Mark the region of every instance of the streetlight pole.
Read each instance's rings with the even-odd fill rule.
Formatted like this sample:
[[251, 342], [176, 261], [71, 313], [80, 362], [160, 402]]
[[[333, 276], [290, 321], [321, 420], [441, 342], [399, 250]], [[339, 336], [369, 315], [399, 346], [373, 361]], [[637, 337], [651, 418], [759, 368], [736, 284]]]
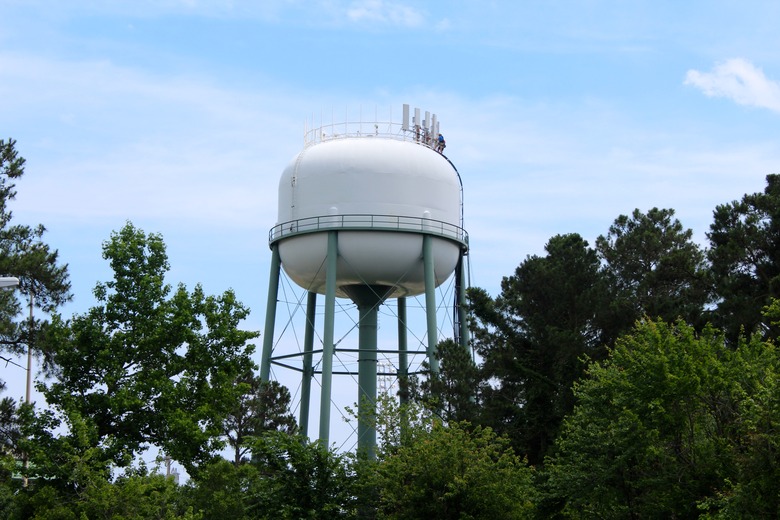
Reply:
[[25, 400], [26, 404], [30, 404], [31, 390], [31, 382], [32, 360], [32, 344], [34, 320], [33, 312], [34, 298], [34, 294], [31, 287], [29, 294], [30, 303], [29, 304], [29, 336], [27, 348], [27, 368], [26, 391], [26, 398]]

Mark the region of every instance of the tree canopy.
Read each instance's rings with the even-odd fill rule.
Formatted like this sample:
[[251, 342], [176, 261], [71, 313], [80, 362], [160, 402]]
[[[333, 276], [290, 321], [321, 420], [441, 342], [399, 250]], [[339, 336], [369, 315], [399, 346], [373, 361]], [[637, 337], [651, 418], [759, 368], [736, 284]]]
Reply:
[[499, 437], [490, 428], [472, 427], [467, 423], [451, 423], [446, 427], [440, 422], [435, 422], [430, 430], [416, 430], [393, 453], [378, 464], [376, 485], [379, 491], [378, 518], [441, 519], [513, 519], [534, 518], [535, 491], [532, 482], [532, 470], [512, 450], [506, 438]]
[[226, 417], [224, 423], [224, 432], [228, 443], [234, 451], [234, 464], [238, 465], [246, 461], [245, 456], [251, 452], [253, 440], [268, 431], [279, 431], [292, 435], [296, 433], [298, 428], [296, 420], [290, 412], [291, 397], [288, 389], [276, 381], [264, 381], [259, 377], [250, 372], [239, 377], [235, 383], [239, 389], [239, 397]]
[[532, 464], [540, 463], [556, 435], [561, 420], [573, 407], [572, 383], [584, 372], [584, 355], [599, 358], [604, 351], [600, 311], [606, 292], [599, 270], [599, 261], [596, 253], [580, 235], [572, 234], [553, 237], [546, 246], [547, 257], [531, 256], [521, 263], [514, 275], [503, 279], [501, 295], [492, 300], [484, 291], [472, 290], [469, 295], [475, 319], [474, 347], [483, 360], [482, 379], [491, 383], [482, 385], [481, 402], [483, 407], [482, 422], [509, 436]]
[[192, 474], [222, 447], [223, 420], [233, 409], [239, 390], [233, 382], [252, 368], [250, 341], [259, 334], [238, 328], [248, 311], [229, 290], [218, 296], [206, 296], [199, 285], [191, 292], [181, 285], [174, 289], [163, 280], [169, 265], [162, 236], [147, 234], [129, 223], [104, 243], [103, 255], [113, 269], [114, 279], [97, 285], [94, 292], [98, 305], [66, 322], [55, 316], [50, 337], [57, 379], [43, 388], [48, 403], [70, 422], [76, 416], [93, 428], [93, 444], [112, 463], [122, 466], [151, 444], [161, 447]]
[[716, 312], [712, 313], [711, 320], [724, 330], [731, 341], [736, 341], [743, 327], [748, 333], [758, 331], [776, 339], [780, 329], [763, 319], [762, 310], [774, 298], [780, 297], [780, 174], [767, 175], [767, 185], [763, 193], [745, 194], [741, 200], [717, 206], [714, 212], [714, 219], [707, 236], [710, 242], [708, 257], [718, 299]]
[[[21, 312], [25, 302], [46, 312], [52, 312], [71, 298], [67, 264], [60, 264], [59, 253], [42, 240], [47, 229], [41, 224], [34, 226], [13, 223], [13, 215], [9, 205], [16, 197], [16, 183], [24, 174], [25, 159], [20, 156], [14, 139], [0, 140], [0, 276], [15, 277], [19, 279], [19, 287], [13, 291], [0, 291], [0, 359], [9, 360], [5, 354], [21, 354], [29, 348], [37, 353], [41, 353], [45, 343], [36, 340], [35, 333], [45, 332], [47, 323], [35, 314], [32, 320]], [[5, 383], [0, 378], [0, 390]]]
[[659, 321], [640, 321], [633, 333], [620, 339], [607, 360], [590, 365], [587, 377], [574, 385], [578, 405], [565, 420], [554, 454], [548, 458], [545, 470], [552, 501], [563, 505], [562, 512], [573, 518], [696, 518], [704, 511], [716, 518], [730, 518], [733, 512], [741, 512], [737, 517], [772, 518], [780, 511], [776, 475], [778, 458], [773, 447], [777, 442], [777, 384], [778, 356], [773, 344], [761, 342], [757, 336], [741, 342], [736, 351], [728, 347], [722, 334], [709, 326], [699, 335], [681, 320], [674, 325]]
[[617, 334], [629, 331], [635, 321], [645, 316], [672, 321], [682, 318], [687, 322], [701, 326], [704, 309], [710, 298], [709, 281], [704, 251], [692, 240], [693, 231], [685, 228], [674, 216], [674, 210], [652, 208], [646, 214], [635, 208], [631, 216], [620, 215], [610, 227], [608, 233], [597, 238], [595, 247], [604, 263], [603, 268], [611, 291], [610, 304], [616, 315]]
[[[163, 236], [126, 225], [103, 244], [114, 277], [95, 286], [96, 306], [67, 320], [55, 311], [70, 296], [66, 269], [42, 239], [45, 229], [14, 224], [8, 204], [25, 166], [12, 141], [0, 141], [0, 274], [20, 277], [20, 290], [0, 293], [1, 355], [33, 349], [45, 354], [51, 380], [39, 386], [47, 399], [46, 408], [0, 400], [0, 518], [152, 518], [156, 519], [243, 518], [702, 518], [706, 519], [777, 518], [780, 514], [780, 358], [775, 343], [780, 326], [780, 231], [780, 175], [768, 175], [766, 190], [716, 208], [706, 252], [667, 208], [620, 215], [592, 248], [579, 233], [556, 235], [547, 242], [544, 255], [527, 256], [503, 282], [496, 297], [477, 287], [468, 292], [475, 356], [450, 339], [439, 343], [440, 373], [418, 380], [408, 405], [386, 396], [374, 418], [380, 439], [376, 459], [331, 451], [298, 436], [288, 390], [276, 382], [262, 382], [253, 373], [251, 341], [259, 334], [239, 328], [249, 312], [230, 289], [217, 296], [165, 282], [169, 267]], [[147, 468], [137, 455], [158, 446], [188, 471], [191, 481], [183, 487]], [[20, 316], [27, 295], [52, 318], [33, 321]]]

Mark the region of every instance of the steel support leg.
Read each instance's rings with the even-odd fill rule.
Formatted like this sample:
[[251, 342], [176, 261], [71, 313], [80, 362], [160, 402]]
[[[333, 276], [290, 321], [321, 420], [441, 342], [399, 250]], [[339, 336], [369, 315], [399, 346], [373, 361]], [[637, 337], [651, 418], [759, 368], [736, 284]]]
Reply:
[[311, 383], [313, 376], [313, 349], [315, 325], [317, 293], [309, 291], [307, 297], [306, 320], [304, 343], [304, 353], [302, 367], [302, 378], [300, 407], [299, 426], [300, 433], [303, 438], [308, 438], [308, 431], [311, 389]]
[[266, 314], [260, 376], [262, 381], [269, 381], [270, 373], [270, 367], [273, 345], [277, 303], [281, 261], [277, 243], [271, 246], [272, 252], [272, 256], [266, 310]]
[[328, 235], [328, 245], [326, 263], [326, 285], [322, 364], [322, 380], [320, 410], [319, 441], [324, 448], [329, 448], [329, 434], [331, 399], [332, 372], [334, 349], [335, 292], [336, 288], [338, 248], [338, 235], [336, 231], [330, 231]]
[[431, 373], [435, 375], [439, 374], [439, 362], [436, 356], [437, 341], [438, 337], [436, 314], [435, 282], [434, 263], [432, 241], [431, 235], [423, 235], [423, 252], [424, 274], [426, 303], [427, 331], [428, 338], [427, 355]]

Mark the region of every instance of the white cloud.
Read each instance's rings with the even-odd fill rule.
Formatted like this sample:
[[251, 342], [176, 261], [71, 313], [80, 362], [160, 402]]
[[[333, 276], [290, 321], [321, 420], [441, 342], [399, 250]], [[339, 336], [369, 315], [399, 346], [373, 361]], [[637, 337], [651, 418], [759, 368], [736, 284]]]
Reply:
[[699, 88], [708, 96], [729, 98], [740, 104], [765, 108], [780, 113], [780, 83], [768, 79], [760, 68], [743, 59], [736, 58], [717, 65], [712, 72], [702, 72], [695, 70], [688, 70], [684, 84]]
[[412, 7], [398, 3], [390, 2], [386, 2], [383, 0], [362, 0], [353, 3], [347, 11], [347, 15], [350, 20], [354, 22], [364, 22], [362, 21], [409, 27], [418, 27], [423, 25], [425, 19], [422, 13], [418, 10]]

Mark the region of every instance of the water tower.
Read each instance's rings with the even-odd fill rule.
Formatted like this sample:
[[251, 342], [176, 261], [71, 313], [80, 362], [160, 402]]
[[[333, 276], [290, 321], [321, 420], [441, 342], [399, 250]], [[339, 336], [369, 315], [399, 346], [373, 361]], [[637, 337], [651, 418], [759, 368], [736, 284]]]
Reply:
[[[469, 348], [464, 301], [468, 239], [463, 227], [462, 186], [458, 172], [438, 146], [439, 123], [436, 116], [416, 109], [410, 114], [409, 104], [403, 106], [401, 122], [347, 122], [320, 126], [305, 133], [304, 148], [283, 171], [279, 185], [278, 220], [268, 235], [272, 258], [261, 365], [261, 378], [268, 381], [272, 364], [301, 372], [300, 423], [302, 435], [307, 435], [312, 378], [320, 377], [319, 439], [326, 447], [329, 442], [332, 381], [334, 375], [358, 376], [358, 417], [372, 417], [377, 391], [377, 315], [379, 307], [389, 299], [396, 299], [398, 326], [397, 344], [380, 352], [397, 356], [397, 376], [401, 381], [409, 375], [409, 358], [414, 349], [408, 349], [406, 298], [424, 294], [425, 332], [414, 337], [425, 337], [422, 351], [431, 372], [439, 372], [435, 352], [438, 341], [436, 288], [448, 280], [454, 280], [453, 337], [465, 348]], [[278, 352], [274, 345], [280, 267], [292, 281], [307, 292], [306, 321], [303, 349], [298, 352]], [[358, 345], [350, 348], [333, 345], [336, 298], [349, 298], [358, 309]], [[376, 432], [370, 421], [358, 421], [358, 448], [373, 457], [376, 444]], [[333, 370], [333, 355], [348, 350], [357, 354], [357, 370]], [[315, 330], [317, 295], [324, 295], [324, 316], [321, 333]], [[315, 335], [319, 338], [322, 346], [314, 344]]]

